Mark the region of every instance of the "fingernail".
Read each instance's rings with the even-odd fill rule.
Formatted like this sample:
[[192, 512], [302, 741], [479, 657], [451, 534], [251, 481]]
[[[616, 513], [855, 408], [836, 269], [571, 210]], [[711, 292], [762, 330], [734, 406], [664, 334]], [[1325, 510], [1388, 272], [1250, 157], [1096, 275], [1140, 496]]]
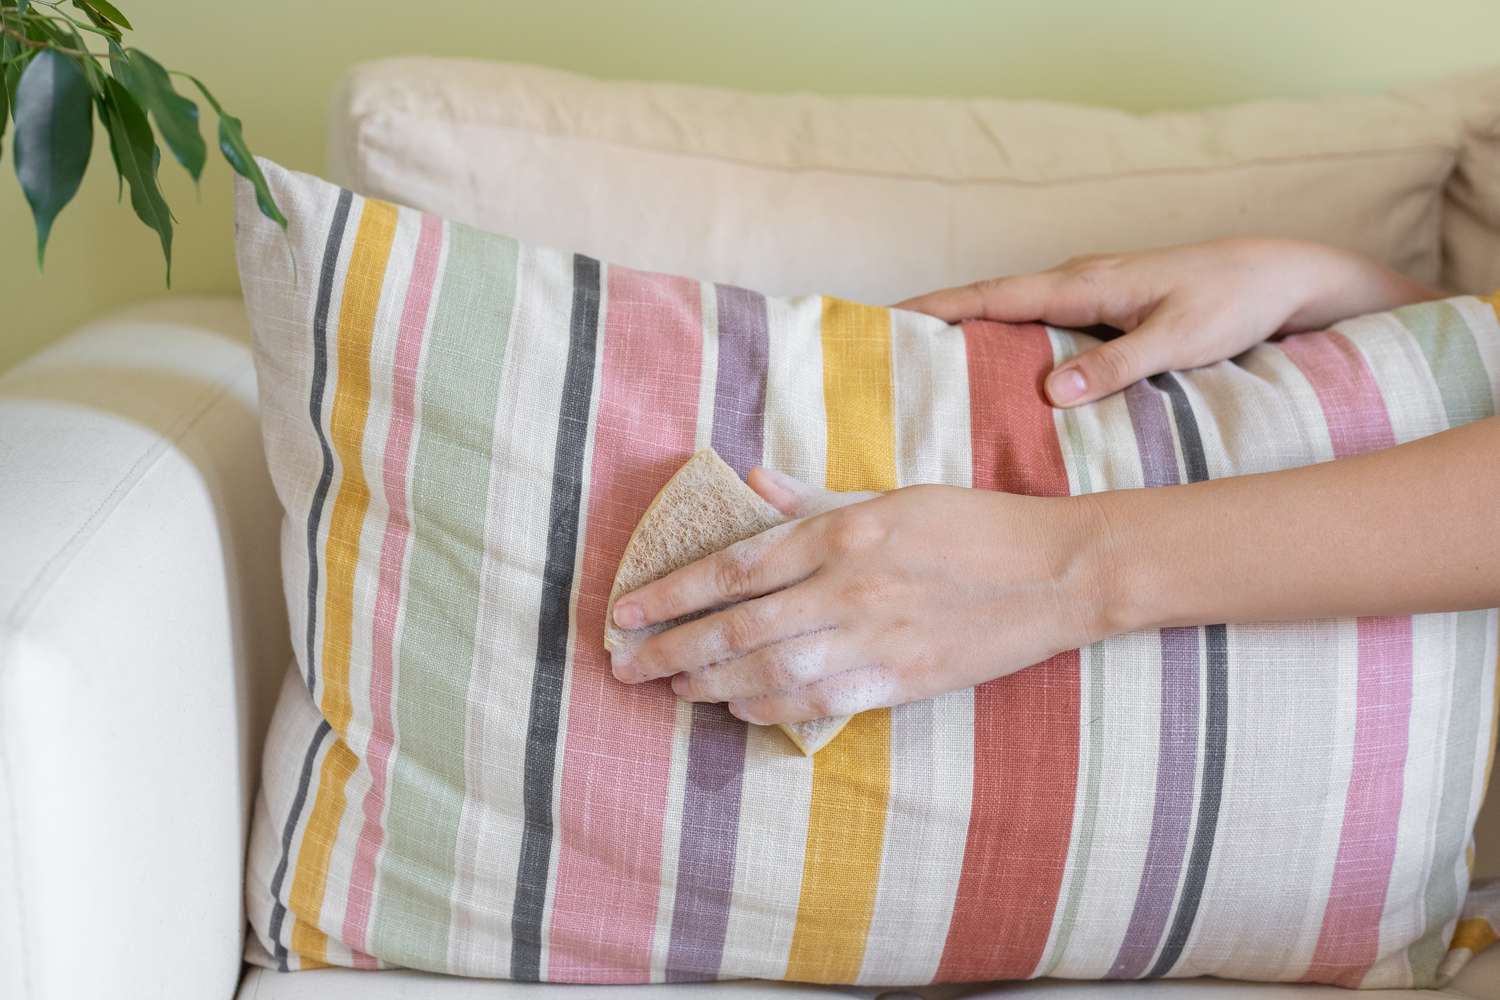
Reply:
[[1087, 382], [1082, 372], [1077, 367], [1064, 367], [1052, 373], [1048, 378], [1046, 384], [1048, 394], [1054, 403], [1065, 404], [1081, 398], [1087, 390]]
[[616, 625], [626, 629], [633, 629], [642, 627], [645, 623], [645, 618], [643, 610], [638, 604], [630, 602], [621, 602], [616, 605], [613, 615]]
[[612, 651], [610, 655], [612, 673], [617, 680], [628, 683], [633, 682], [636, 678], [635, 672], [631, 665], [631, 659], [628, 653]]
[[727, 708], [731, 715], [740, 720], [748, 722], [753, 721], [748, 717], [746, 706], [744, 702], [734, 701], [727, 704]]
[[680, 698], [687, 699], [688, 681], [686, 674], [676, 674], [671, 679], [671, 687], [675, 695]]

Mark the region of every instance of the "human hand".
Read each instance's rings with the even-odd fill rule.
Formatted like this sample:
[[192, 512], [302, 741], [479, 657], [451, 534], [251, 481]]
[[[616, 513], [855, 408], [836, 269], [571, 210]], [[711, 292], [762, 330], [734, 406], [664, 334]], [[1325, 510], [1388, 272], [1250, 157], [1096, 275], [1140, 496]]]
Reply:
[[1087, 499], [1030, 497], [944, 486], [917, 486], [882, 494], [839, 494], [817, 489], [770, 470], [756, 469], [749, 482], [765, 499], [794, 520], [742, 541], [620, 598], [613, 614], [620, 627], [636, 628], [715, 608], [720, 610], [650, 637], [632, 652], [615, 654], [615, 677], [630, 684], [672, 675], [672, 688], [684, 700], [727, 702], [733, 715], [754, 723], [771, 724], [851, 714], [979, 684], [1101, 637], [1095, 620], [1097, 575], [1085, 565], [1090, 531]]
[[1093, 401], [1157, 373], [1201, 366], [1234, 356], [1276, 334], [1323, 328], [1349, 317], [1438, 297], [1437, 293], [1371, 259], [1311, 242], [1274, 239], [1231, 239], [1122, 254], [1079, 257], [1044, 272], [981, 281], [912, 298], [896, 305], [953, 322], [975, 318], [1009, 322], [1037, 322], [1073, 327], [1108, 325], [1125, 334], [1067, 361], [1049, 375], [1044, 386], [1054, 406], [1071, 406]]

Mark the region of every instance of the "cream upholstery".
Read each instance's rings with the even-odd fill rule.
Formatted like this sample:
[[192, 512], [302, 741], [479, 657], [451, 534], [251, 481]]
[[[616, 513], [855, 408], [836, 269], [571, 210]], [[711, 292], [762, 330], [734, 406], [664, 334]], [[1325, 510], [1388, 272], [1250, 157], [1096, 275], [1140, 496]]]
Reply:
[[774, 294], [829, 293], [881, 304], [952, 282], [1049, 266], [1073, 255], [1235, 235], [1302, 236], [1371, 253], [1420, 279], [1465, 292], [1500, 286], [1500, 69], [1394, 96], [1258, 103], [1209, 111], [1133, 116], [1108, 110], [1030, 101], [765, 96], [674, 85], [605, 82], [536, 67], [413, 57], [365, 64], [349, 74], [331, 109], [329, 159], [333, 178], [369, 195], [397, 200], [534, 243], [575, 249], [641, 267], [736, 283]]

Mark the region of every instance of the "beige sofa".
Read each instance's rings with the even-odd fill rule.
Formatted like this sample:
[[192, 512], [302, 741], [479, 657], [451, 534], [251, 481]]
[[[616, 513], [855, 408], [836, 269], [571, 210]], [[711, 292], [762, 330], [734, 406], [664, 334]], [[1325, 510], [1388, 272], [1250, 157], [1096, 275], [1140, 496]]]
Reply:
[[[398, 60], [356, 68], [339, 94], [331, 117], [331, 173], [350, 186], [535, 240], [627, 262], [785, 292], [822, 291], [885, 302], [940, 284], [1047, 265], [1071, 254], [1246, 233], [1299, 235], [1366, 250], [1423, 279], [1468, 292], [1500, 287], [1500, 72], [1389, 97], [1274, 104], [1145, 118], [1037, 103], [753, 96], [683, 87], [604, 83], [538, 69], [458, 61]], [[333, 970], [286, 975], [243, 968], [242, 861], [262, 735], [276, 686], [291, 657], [276, 557], [280, 514], [261, 456], [244, 316], [237, 299], [174, 297], [101, 318], [0, 379], [0, 980], [0, 998], [150, 998], [535, 997], [565, 988]], [[995, 986], [996, 995], [1314, 997], [1330, 988], [1215, 983], [1074, 984], [1056, 982]], [[734, 984], [609, 988], [612, 997], [879, 994], [882, 990]], [[1500, 998], [1500, 946], [1474, 962], [1447, 990], [1449, 995]], [[1476, 873], [1500, 875], [1500, 809], [1493, 794], [1478, 843]]]

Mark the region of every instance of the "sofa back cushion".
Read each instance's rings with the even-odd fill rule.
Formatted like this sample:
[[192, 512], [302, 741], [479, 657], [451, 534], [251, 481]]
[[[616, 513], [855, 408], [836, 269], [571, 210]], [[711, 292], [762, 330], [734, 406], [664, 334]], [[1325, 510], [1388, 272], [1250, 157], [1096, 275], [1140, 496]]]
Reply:
[[331, 112], [330, 162], [335, 179], [367, 195], [389, 198], [519, 239], [778, 294], [821, 292], [881, 303], [961, 281], [1051, 266], [1070, 256], [1237, 235], [1299, 236], [1366, 252], [1425, 282], [1476, 294], [1500, 286], [1500, 70], [1393, 96], [1264, 102], [1211, 110], [1145, 115], [1039, 101], [864, 98], [748, 94], [690, 86], [602, 81], [540, 67], [411, 57], [361, 65], [346, 78]]
[[541, 249], [264, 165], [290, 233], [265, 220], [242, 184], [237, 224], [239, 261], [254, 335], [268, 463], [285, 512], [282, 559], [296, 653], [269, 736], [246, 885], [257, 961], [284, 967], [387, 964], [476, 976], [604, 983], [754, 977], [837, 983], [894, 984], [1028, 977], [1218, 976], [1386, 986], [1433, 983], [1468, 887], [1467, 847], [1484, 786], [1495, 704], [1495, 612], [1152, 631], [1113, 638], [971, 690], [859, 716], [816, 758], [803, 757], [779, 730], [744, 726], [719, 705], [679, 703], [665, 682], [628, 687], [613, 680], [603, 646], [605, 601], [629, 533], [663, 483], [697, 448], [713, 445], [744, 471], [761, 462], [837, 490], [885, 490], [923, 481], [1045, 495], [1158, 485], [1303, 465], [1409, 440], [1494, 413], [1500, 385], [1500, 322], [1494, 301], [1457, 298], [1262, 345], [1232, 362], [1150, 380], [1089, 408], [1054, 412], [1038, 393], [1043, 372], [1094, 341], [1044, 326], [948, 325], [929, 317], [820, 297], [782, 299]]

